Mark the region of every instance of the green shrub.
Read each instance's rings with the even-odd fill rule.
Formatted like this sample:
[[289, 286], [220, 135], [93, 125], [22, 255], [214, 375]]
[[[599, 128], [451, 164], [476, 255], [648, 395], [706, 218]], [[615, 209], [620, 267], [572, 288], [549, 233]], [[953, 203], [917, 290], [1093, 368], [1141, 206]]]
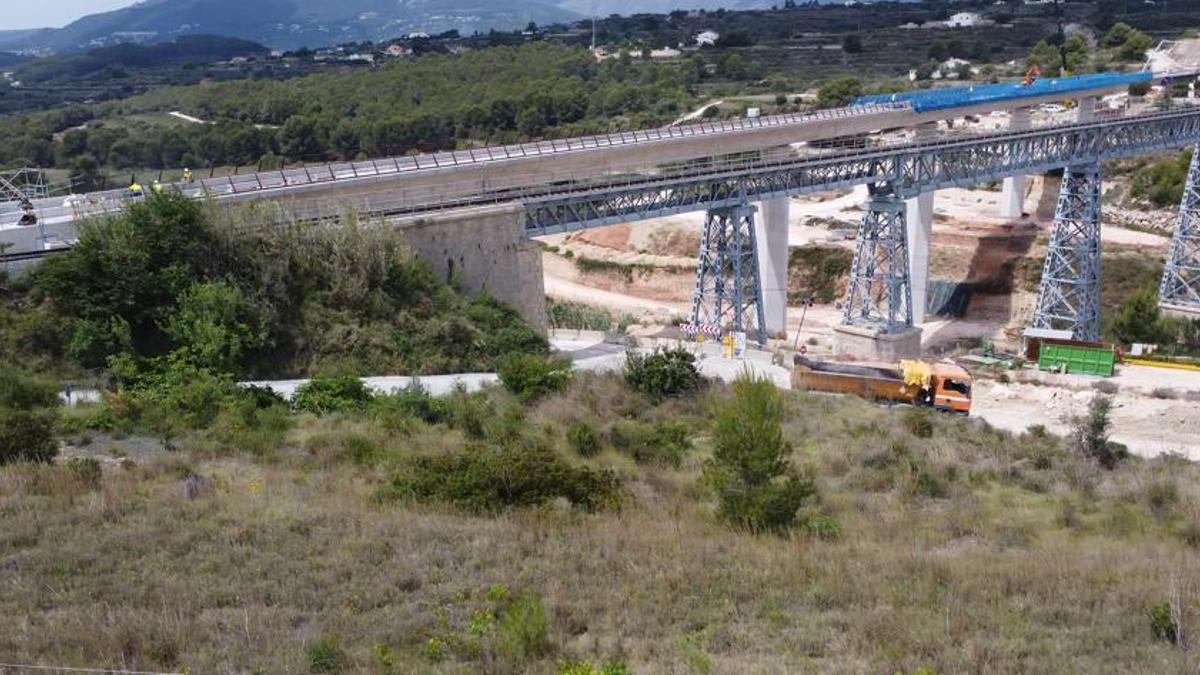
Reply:
[[714, 455], [704, 468], [704, 480], [718, 494], [718, 514], [732, 526], [755, 532], [785, 532], [794, 526], [798, 510], [816, 493], [812, 476], [800, 474], [788, 461], [793, 449], [782, 437], [783, 402], [781, 394], [769, 380], [746, 373], [733, 382], [731, 396], [717, 411], [713, 437]]
[[658, 349], [647, 356], [631, 350], [627, 353], [625, 372], [626, 381], [632, 388], [657, 400], [667, 397], [678, 396], [696, 391], [700, 388], [702, 381], [693, 353], [682, 349]]
[[564, 389], [571, 379], [571, 362], [569, 358], [527, 353], [512, 353], [500, 359], [498, 372], [501, 383], [509, 390], [525, 401], [535, 400]]
[[285, 403], [272, 402], [266, 407], [260, 407], [272, 400], [261, 398], [259, 394], [248, 392], [224, 402], [220, 412], [209, 428], [211, 437], [227, 449], [261, 456], [280, 448], [292, 423], [292, 418]]
[[429, 424], [438, 424], [448, 420], [451, 412], [450, 406], [446, 401], [432, 396], [418, 383], [414, 383], [403, 389], [399, 389], [390, 394], [375, 396], [371, 406], [371, 411], [376, 414], [396, 413], [421, 420]]
[[678, 422], [664, 421], [650, 423], [635, 421], [619, 421], [610, 430], [610, 441], [615, 449], [633, 458], [636, 462], [675, 467], [679, 466], [685, 453], [691, 446], [686, 425]]
[[553, 328], [580, 330], [609, 331], [613, 326], [613, 318], [606, 310], [589, 306], [581, 303], [549, 301], [547, 308], [547, 313], [549, 324]]
[[474, 439], [483, 439], [487, 436], [488, 428], [488, 422], [495, 417], [496, 411], [492, 402], [484, 392], [468, 393], [464, 386], [457, 386], [446, 400], [449, 415], [448, 422], [451, 427], [460, 430], [468, 437]]
[[516, 445], [503, 447], [475, 446], [462, 452], [413, 458], [397, 472], [381, 494], [387, 498], [454, 504], [473, 512], [496, 512], [505, 507], [541, 505], [560, 497], [583, 509], [592, 510], [617, 505], [621, 496], [619, 479], [611, 472], [573, 466], [549, 450]]
[[807, 531], [816, 538], [829, 541], [838, 539], [841, 535], [841, 527], [837, 520], [830, 516], [817, 514], [810, 517], [805, 521], [804, 526]]
[[340, 412], [359, 412], [365, 410], [374, 398], [372, 393], [360, 379], [351, 375], [317, 376], [300, 386], [292, 397], [291, 404], [294, 410], [323, 415]]
[[58, 443], [55, 437], [55, 415], [48, 411], [6, 410], [0, 408], [0, 465], [20, 461], [50, 463], [58, 453]]
[[99, 486], [102, 476], [102, 469], [100, 463], [97, 459], [88, 457], [74, 457], [67, 462], [66, 467], [77, 479], [93, 488]]
[[547, 618], [541, 598], [536, 593], [528, 593], [520, 596], [511, 602], [499, 616], [498, 625], [499, 646], [501, 653], [513, 660], [520, 661], [540, 656], [546, 651], [548, 645], [547, 628]]
[[914, 436], [918, 438], [929, 438], [933, 436], [934, 430], [932, 415], [932, 411], [924, 407], [915, 407], [905, 410], [903, 417], [903, 422], [906, 429]]
[[576, 661], [562, 660], [557, 663], [558, 675], [628, 675], [629, 671], [628, 667], [623, 661], [612, 659], [607, 659], [598, 666], [589, 661]]
[[1114, 469], [1117, 464], [1128, 456], [1128, 451], [1123, 445], [1110, 441], [1108, 436], [1111, 423], [1110, 415], [1112, 400], [1108, 395], [1096, 394], [1091, 401], [1086, 415], [1077, 417], [1072, 421], [1071, 443], [1077, 453], [1095, 460], [1106, 469]]
[[41, 408], [54, 408], [60, 404], [59, 389], [56, 383], [30, 375], [25, 375], [7, 365], [0, 372], [0, 408], [9, 408], [26, 411]]
[[312, 673], [340, 673], [347, 669], [350, 664], [349, 658], [336, 639], [329, 637], [323, 637], [308, 646], [307, 653], [310, 669]]
[[1147, 488], [1146, 495], [1147, 502], [1153, 514], [1160, 519], [1169, 517], [1181, 500], [1178, 489], [1174, 482], [1167, 481], [1153, 483]]
[[1152, 636], [1155, 640], [1176, 644], [1178, 640], [1178, 627], [1170, 603], [1162, 603], [1152, 606], [1148, 612], [1151, 625]]
[[590, 457], [596, 455], [600, 450], [600, 438], [594, 428], [588, 421], [578, 420], [571, 423], [568, 427], [566, 435], [568, 443], [573, 450], [583, 457]]

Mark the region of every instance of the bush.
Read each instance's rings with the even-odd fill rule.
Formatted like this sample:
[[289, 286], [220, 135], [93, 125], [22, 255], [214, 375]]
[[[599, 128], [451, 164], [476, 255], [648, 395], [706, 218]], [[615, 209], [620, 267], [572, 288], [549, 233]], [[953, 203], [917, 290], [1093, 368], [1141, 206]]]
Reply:
[[8, 410], [0, 409], [0, 465], [21, 461], [50, 463], [58, 453], [58, 444], [54, 434], [55, 414], [45, 411]]
[[559, 675], [626, 675], [630, 672], [627, 665], [623, 661], [608, 659], [598, 666], [589, 661], [559, 661], [557, 665]]
[[683, 349], [658, 349], [647, 356], [631, 350], [627, 354], [625, 372], [626, 381], [632, 388], [657, 400], [667, 397], [679, 396], [699, 390], [702, 380], [693, 354]]
[[67, 469], [78, 479], [90, 487], [97, 487], [100, 483], [102, 476], [102, 469], [98, 459], [87, 457], [76, 457], [70, 459], [66, 465]]
[[300, 386], [292, 397], [291, 404], [294, 410], [322, 415], [339, 412], [359, 412], [365, 410], [374, 398], [373, 394], [360, 379], [351, 375], [317, 376]]
[[451, 503], [476, 513], [495, 512], [507, 507], [541, 505], [560, 497], [583, 509], [593, 510], [616, 505], [620, 498], [620, 482], [611, 472], [573, 466], [549, 450], [516, 445], [507, 447], [477, 446], [458, 453], [417, 457], [396, 473], [381, 495], [387, 498], [414, 500], [420, 502]]
[[1155, 640], [1167, 642], [1175, 645], [1178, 641], [1178, 626], [1173, 612], [1170, 603], [1161, 603], [1150, 608], [1149, 613], [1152, 635]]
[[537, 594], [529, 593], [517, 598], [500, 614], [498, 624], [499, 644], [501, 652], [511, 659], [519, 661], [542, 655], [547, 647], [547, 619], [541, 598]]
[[418, 383], [414, 383], [403, 389], [397, 390], [390, 394], [377, 396], [373, 400], [371, 407], [372, 412], [378, 415], [395, 412], [408, 417], [419, 419], [429, 424], [438, 424], [448, 420], [451, 412], [450, 406], [446, 401], [432, 396]]
[[579, 303], [552, 301], [548, 303], [547, 314], [549, 323], [552, 328], [583, 330], [608, 331], [613, 327], [613, 318], [606, 310]]
[[570, 423], [566, 435], [568, 443], [573, 450], [583, 457], [590, 457], [596, 455], [600, 450], [600, 439], [593, 426], [587, 421], [580, 420]]
[[324, 637], [314, 642], [308, 647], [307, 652], [311, 673], [342, 673], [349, 665], [349, 659], [345, 652], [334, 638]]
[[61, 403], [58, 395], [59, 389], [56, 383], [35, 377], [22, 374], [10, 366], [6, 366], [0, 373], [0, 408], [10, 408], [20, 410], [33, 410], [39, 408], [55, 408]]
[[807, 519], [805, 523], [805, 529], [813, 536], [819, 539], [830, 541], [838, 539], [841, 535], [841, 527], [837, 520], [830, 516], [824, 515], [814, 515]]
[[793, 449], [782, 437], [783, 402], [781, 394], [769, 380], [748, 374], [740, 376], [733, 384], [731, 398], [718, 409], [713, 437], [714, 453], [704, 470], [704, 479], [718, 495], [718, 514], [733, 526], [755, 532], [784, 533], [795, 525], [797, 512], [816, 492], [811, 476], [798, 474], [788, 461]]
[[529, 353], [513, 353], [501, 358], [498, 372], [501, 383], [509, 390], [525, 401], [535, 400], [564, 389], [571, 379], [571, 363], [569, 358], [563, 357], [545, 356]]
[[905, 411], [903, 418], [903, 423], [906, 429], [914, 436], [918, 438], [932, 438], [934, 431], [932, 413], [929, 408], [919, 407], [913, 407]]
[[1097, 394], [1091, 401], [1086, 415], [1077, 417], [1073, 420], [1071, 438], [1072, 445], [1076, 452], [1097, 461], [1106, 469], [1112, 469], [1129, 454], [1123, 445], [1109, 441], [1108, 435], [1111, 424], [1110, 413], [1113, 399], [1103, 394]]
[[611, 443], [615, 449], [630, 456], [637, 462], [677, 467], [681, 464], [683, 456], [691, 446], [688, 436], [688, 427], [682, 423], [666, 421], [651, 423], [632, 421], [620, 421], [611, 428], [610, 435]]

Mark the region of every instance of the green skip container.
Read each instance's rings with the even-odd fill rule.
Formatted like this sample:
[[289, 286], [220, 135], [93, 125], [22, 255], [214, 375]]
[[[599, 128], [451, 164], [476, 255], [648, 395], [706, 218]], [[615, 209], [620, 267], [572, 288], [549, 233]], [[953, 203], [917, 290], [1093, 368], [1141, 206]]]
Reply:
[[1115, 346], [1084, 346], [1044, 343], [1040, 347], [1038, 362], [1039, 369], [1076, 374], [1085, 374], [1109, 377], [1114, 374], [1117, 357]]

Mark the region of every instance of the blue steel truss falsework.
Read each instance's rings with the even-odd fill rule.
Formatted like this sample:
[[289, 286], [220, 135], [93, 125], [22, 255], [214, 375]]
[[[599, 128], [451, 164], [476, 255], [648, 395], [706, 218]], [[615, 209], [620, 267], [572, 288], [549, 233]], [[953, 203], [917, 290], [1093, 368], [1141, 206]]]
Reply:
[[908, 198], [925, 191], [974, 185], [1010, 176], [1043, 172], [1063, 167], [1090, 165], [1099, 161], [1177, 149], [1200, 141], [1200, 109], [1188, 110], [969, 138], [848, 153], [841, 156], [794, 160], [695, 175], [670, 175], [607, 186], [580, 186], [573, 193], [566, 187], [553, 196], [525, 198], [526, 226], [530, 234], [540, 235], [681, 213], [736, 206], [744, 198], [754, 201], [819, 192], [868, 183], [892, 183], [897, 197]]
[[1172, 239], [1160, 288], [1159, 299], [1160, 306], [1167, 309], [1200, 314], [1200, 145], [1194, 148], [1179, 210], [1177, 226]]
[[887, 333], [894, 333], [912, 325], [912, 304], [906, 228], [906, 206], [904, 201], [896, 196], [890, 186], [872, 187], [872, 195], [859, 228], [850, 274], [849, 290], [844, 317], [844, 324], [878, 328]]
[[1073, 339], [1096, 343], [1100, 338], [1100, 272], [1101, 254], [1100, 245], [1101, 177], [1098, 163], [1085, 166], [1068, 168], [1064, 173], [1051, 236], [1043, 269], [1041, 287], [1032, 324], [1033, 328], [1071, 331]]
[[750, 334], [760, 345], [765, 344], [765, 321], [758, 262], [753, 206], [744, 203], [734, 207], [717, 209], [708, 212], [701, 244], [691, 320], [694, 325], [714, 325]]

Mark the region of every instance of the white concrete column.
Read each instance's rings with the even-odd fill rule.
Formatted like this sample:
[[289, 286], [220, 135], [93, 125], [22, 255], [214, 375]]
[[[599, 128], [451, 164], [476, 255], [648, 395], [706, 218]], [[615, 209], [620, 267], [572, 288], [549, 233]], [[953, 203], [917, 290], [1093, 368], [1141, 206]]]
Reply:
[[912, 303], [913, 325], [921, 325], [925, 320], [929, 271], [929, 253], [933, 219], [934, 203], [934, 192], [926, 192], [906, 201], [906, 229], [909, 266], [909, 280]]
[[[1002, 218], [1015, 220], [1022, 218], [1026, 188], [1026, 175], [1017, 175], [1008, 177], [1003, 180], [1003, 188], [1000, 201], [1000, 214]], [[1028, 129], [1030, 125], [1030, 114], [1028, 108], [1010, 111], [1009, 131], [1018, 131]]]
[[1077, 122], [1090, 122], [1095, 118], [1096, 106], [1096, 98], [1092, 96], [1080, 98], [1077, 103]]
[[[906, 230], [909, 265], [909, 279], [914, 325], [919, 325], [925, 322], [929, 268], [929, 251], [933, 220], [935, 191], [923, 193], [906, 201]], [[937, 123], [920, 125], [916, 130], [915, 141], [920, 142], [937, 136]]]
[[789, 223], [790, 201], [787, 197], [761, 202], [758, 215], [755, 219], [755, 231], [759, 264], [760, 292], [763, 299], [766, 333], [771, 336], [784, 335], [786, 330], [789, 242]]

